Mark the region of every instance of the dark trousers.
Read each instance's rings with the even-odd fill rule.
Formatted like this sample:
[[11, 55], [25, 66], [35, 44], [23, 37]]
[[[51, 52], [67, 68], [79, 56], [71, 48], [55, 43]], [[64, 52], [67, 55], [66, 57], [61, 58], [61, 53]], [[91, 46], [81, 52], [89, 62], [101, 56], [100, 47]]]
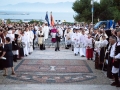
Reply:
[[33, 51], [35, 49], [34, 44], [35, 39], [33, 39]]
[[112, 78], [112, 64], [113, 58], [111, 57], [109, 57], [108, 60], [107, 72], [107, 76], [108, 78]]
[[64, 29], [63, 32], [63, 36], [64, 38], [65, 31]]
[[58, 42], [57, 40], [56, 43], [55, 51], [59, 50], [60, 44], [59, 40]]
[[40, 50], [41, 50], [45, 49], [43, 48], [43, 44], [40, 44]]
[[13, 55], [13, 61], [16, 62], [17, 62], [17, 55]]
[[113, 74], [115, 81], [116, 84], [120, 84], [119, 83], [118, 73], [114, 74]]

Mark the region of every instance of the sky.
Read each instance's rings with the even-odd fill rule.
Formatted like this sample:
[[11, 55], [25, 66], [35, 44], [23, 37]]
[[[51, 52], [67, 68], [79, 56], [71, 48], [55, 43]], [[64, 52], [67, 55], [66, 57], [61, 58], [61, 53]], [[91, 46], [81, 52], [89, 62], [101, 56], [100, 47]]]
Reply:
[[61, 2], [65, 2], [69, 1], [70, 2], [74, 2], [76, 0], [0, 0], [0, 6], [2, 6], [10, 4], [15, 4], [23, 2], [35, 3], [36, 2], [50, 3], [56, 3]]
[[[66, 1], [73, 2], [77, 0], [0, 0], [0, 6], [2, 6], [10, 4], [15, 4], [25, 2], [33, 3], [38, 2], [49, 3], [53, 3], [64, 2], [68, 2]], [[100, 0], [96, 0], [94, 1], [98, 1]]]

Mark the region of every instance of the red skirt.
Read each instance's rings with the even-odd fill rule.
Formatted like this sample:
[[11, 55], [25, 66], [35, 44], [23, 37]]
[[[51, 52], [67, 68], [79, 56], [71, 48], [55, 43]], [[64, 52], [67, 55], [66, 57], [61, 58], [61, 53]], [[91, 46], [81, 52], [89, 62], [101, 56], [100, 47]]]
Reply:
[[93, 49], [86, 49], [86, 56], [89, 60], [89, 58], [93, 58]]

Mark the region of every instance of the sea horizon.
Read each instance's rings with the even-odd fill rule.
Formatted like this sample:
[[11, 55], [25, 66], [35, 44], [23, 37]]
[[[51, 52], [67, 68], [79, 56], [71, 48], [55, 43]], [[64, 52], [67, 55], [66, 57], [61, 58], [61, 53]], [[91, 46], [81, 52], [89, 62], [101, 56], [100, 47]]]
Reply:
[[[36, 12], [32, 11], [31, 12], [29, 11], [30, 12], [24, 11], [0, 11], [0, 19], [40, 19], [45, 20], [45, 18], [46, 12], [48, 12], [48, 16], [50, 21], [50, 11], [48, 11], [42, 12], [38, 12], [34, 11]], [[73, 18], [75, 14], [75, 12], [52, 12], [52, 13], [54, 20], [59, 20], [64, 21], [65, 20], [67, 22], [74, 22], [74, 18]]]

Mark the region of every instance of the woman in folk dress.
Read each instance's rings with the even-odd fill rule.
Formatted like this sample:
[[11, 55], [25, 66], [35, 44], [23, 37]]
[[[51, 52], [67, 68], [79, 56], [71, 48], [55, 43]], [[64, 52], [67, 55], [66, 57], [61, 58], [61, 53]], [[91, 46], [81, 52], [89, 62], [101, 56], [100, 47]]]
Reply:
[[92, 48], [93, 43], [93, 39], [92, 39], [90, 34], [88, 34], [88, 38], [86, 40], [86, 57], [89, 61], [90, 58], [92, 61], [93, 55], [93, 46]]
[[44, 50], [43, 43], [44, 45], [44, 31], [43, 33], [41, 26], [40, 29], [38, 32], [38, 43], [40, 47], [40, 50]]

